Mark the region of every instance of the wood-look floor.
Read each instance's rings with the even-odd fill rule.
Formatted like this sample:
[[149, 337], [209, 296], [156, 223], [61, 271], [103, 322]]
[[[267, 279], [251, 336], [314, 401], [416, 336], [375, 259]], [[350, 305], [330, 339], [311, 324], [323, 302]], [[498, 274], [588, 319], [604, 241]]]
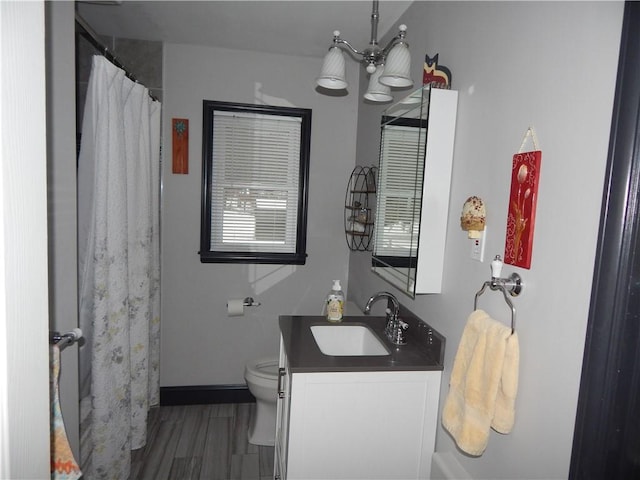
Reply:
[[273, 447], [256, 446], [248, 443], [247, 434], [250, 416], [254, 413], [255, 403], [243, 404], [192, 405], [184, 406], [164, 406], [152, 409], [149, 416], [147, 445], [143, 448], [133, 452], [130, 480], [273, 480]]

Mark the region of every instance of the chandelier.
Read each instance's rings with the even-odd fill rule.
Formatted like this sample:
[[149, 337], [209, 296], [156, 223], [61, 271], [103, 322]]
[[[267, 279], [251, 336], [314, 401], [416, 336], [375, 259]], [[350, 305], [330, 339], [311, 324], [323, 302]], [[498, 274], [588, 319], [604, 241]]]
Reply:
[[413, 83], [410, 74], [410, 66], [411, 60], [408, 44], [405, 40], [407, 29], [406, 25], [400, 25], [398, 34], [383, 48], [378, 47], [377, 32], [379, 18], [378, 7], [378, 1], [374, 0], [371, 17], [371, 37], [369, 45], [364, 50], [360, 51], [355, 48], [348, 42], [340, 37], [340, 31], [334, 31], [332, 44], [324, 59], [320, 75], [317, 79], [317, 85], [326, 89], [337, 90], [346, 89], [348, 85], [346, 78], [346, 68], [343, 47], [361, 58], [360, 62], [365, 66], [370, 76], [368, 88], [363, 98], [375, 102], [386, 102], [392, 100], [391, 87], [402, 88], [411, 87]]

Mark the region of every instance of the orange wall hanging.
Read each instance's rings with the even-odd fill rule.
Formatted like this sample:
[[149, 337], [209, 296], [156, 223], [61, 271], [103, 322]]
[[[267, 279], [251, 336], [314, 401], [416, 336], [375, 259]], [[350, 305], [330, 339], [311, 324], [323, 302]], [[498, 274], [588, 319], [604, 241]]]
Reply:
[[172, 173], [177, 174], [188, 174], [188, 148], [189, 126], [189, 119], [184, 119], [174, 118], [172, 121]]
[[[536, 209], [541, 162], [541, 152], [538, 148], [537, 142], [533, 128], [529, 127], [526, 133], [519, 152], [513, 156], [511, 188], [509, 202], [504, 258], [505, 263], [524, 268], [529, 269], [531, 264]], [[532, 138], [534, 151], [523, 152], [525, 143], [530, 136]]]

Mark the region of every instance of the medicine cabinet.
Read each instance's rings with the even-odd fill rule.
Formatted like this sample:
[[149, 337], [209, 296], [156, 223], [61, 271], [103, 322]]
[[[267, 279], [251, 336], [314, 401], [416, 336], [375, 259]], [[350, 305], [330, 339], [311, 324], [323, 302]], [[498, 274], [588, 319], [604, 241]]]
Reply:
[[442, 278], [445, 248], [458, 95], [456, 91], [433, 88], [426, 85], [384, 110], [381, 121], [381, 134], [372, 271], [412, 298], [417, 294], [440, 293], [442, 288]]

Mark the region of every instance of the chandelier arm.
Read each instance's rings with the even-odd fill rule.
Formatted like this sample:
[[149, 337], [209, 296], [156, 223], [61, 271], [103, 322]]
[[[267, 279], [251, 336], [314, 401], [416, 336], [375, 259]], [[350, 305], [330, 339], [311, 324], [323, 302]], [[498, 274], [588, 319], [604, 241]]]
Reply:
[[364, 51], [359, 51], [352, 46], [349, 42], [340, 38], [336, 40], [334, 40], [334, 44], [342, 44], [347, 46], [351, 52], [358, 55], [363, 56], [365, 55]]
[[403, 42], [404, 40], [404, 33], [403, 35], [402, 33], [397, 35], [392, 39], [390, 41], [381, 51], [382, 58], [386, 58], [387, 55], [392, 48], [399, 43]]

